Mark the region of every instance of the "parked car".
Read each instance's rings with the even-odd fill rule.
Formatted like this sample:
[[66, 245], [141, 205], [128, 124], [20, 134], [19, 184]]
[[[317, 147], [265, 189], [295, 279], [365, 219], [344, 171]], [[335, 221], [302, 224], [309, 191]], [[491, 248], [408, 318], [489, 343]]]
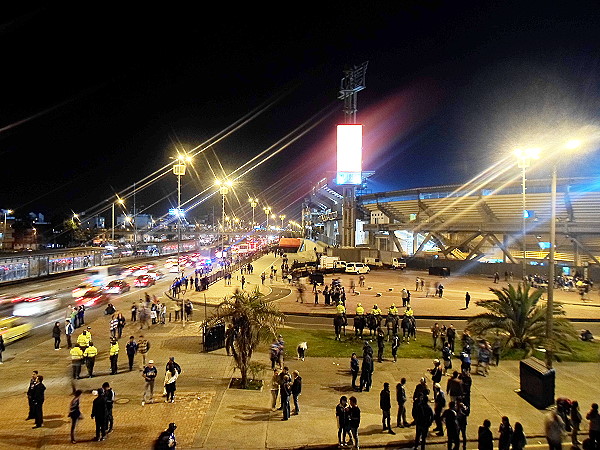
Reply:
[[151, 286], [155, 284], [155, 279], [151, 276], [147, 274], [145, 275], [141, 275], [135, 279], [134, 284], [135, 287], [146, 287]]
[[105, 287], [104, 292], [110, 294], [121, 294], [130, 290], [130, 284], [123, 280], [115, 280], [113, 281], [112, 281]]
[[348, 262], [346, 265], [345, 272], [347, 273], [362, 274], [366, 274], [370, 272], [370, 268], [366, 265], [364, 263], [356, 262]]

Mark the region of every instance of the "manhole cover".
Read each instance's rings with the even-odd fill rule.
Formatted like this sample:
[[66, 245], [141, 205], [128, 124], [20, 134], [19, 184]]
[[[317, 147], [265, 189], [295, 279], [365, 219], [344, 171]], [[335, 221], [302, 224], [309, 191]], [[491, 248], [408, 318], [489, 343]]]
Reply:
[[120, 404], [125, 404], [130, 402], [130, 399], [126, 398], [120, 398], [116, 400], [115, 403]]

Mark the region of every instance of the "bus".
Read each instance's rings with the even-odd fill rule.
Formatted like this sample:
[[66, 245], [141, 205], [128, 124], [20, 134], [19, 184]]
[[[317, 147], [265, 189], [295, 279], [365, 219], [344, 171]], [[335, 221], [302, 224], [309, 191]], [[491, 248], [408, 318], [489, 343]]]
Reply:
[[96, 266], [85, 269], [86, 279], [85, 277], [85, 282], [97, 287], [103, 287], [112, 281], [124, 278], [123, 274], [124, 268], [122, 265], [114, 264], [116, 265]]

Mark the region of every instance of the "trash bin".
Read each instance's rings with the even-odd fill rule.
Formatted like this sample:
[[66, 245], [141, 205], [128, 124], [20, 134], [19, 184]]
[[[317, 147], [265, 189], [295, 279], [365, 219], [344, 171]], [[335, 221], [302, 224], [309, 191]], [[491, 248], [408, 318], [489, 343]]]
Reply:
[[203, 351], [208, 352], [213, 351], [225, 347], [225, 323], [219, 323], [211, 327], [207, 326], [203, 326]]
[[429, 267], [429, 275], [447, 277], [451, 274], [449, 268], [445, 267]]
[[554, 397], [555, 391], [555, 369], [548, 369], [543, 361], [533, 357], [528, 359], [520, 361], [520, 395], [527, 401], [535, 407], [539, 409], [544, 409], [556, 403]]

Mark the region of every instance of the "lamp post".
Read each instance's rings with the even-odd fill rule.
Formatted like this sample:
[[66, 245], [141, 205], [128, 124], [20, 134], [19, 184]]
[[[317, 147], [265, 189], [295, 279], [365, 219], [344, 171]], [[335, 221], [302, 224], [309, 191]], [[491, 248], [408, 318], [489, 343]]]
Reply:
[[286, 217], [286, 215], [282, 214], [280, 215], [279, 216], [279, 217], [281, 221], [281, 228], [283, 231], [284, 227], [284, 223], [283, 225], [284, 220]]
[[228, 180], [224, 181], [216, 180], [216, 185], [219, 186], [219, 191], [222, 196], [222, 225], [221, 244], [221, 248], [222, 268], [224, 269], [225, 265], [224, 250], [224, 244], [225, 222], [225, 196], [229, 193], [229, 188], [233, 185], [232, 181]]
[[[546, 317], [546, 338], [548, 342], [546, 346], [546, 365], [550, 370], [553, 366], [553, 342], [551, 342], [553, 331], [554, 290], [555, 268], [555, 257], [556, 225], [557, 169], [556, 159], [552, 165], [551, 188], [551, 208], [550, 231], [549, 273], [548, 280], [547, 306]], [[564, 145], [567, 149], [572, 150], [580, 146], [580, 141], [576, 140], [571, 140]]]
[[525, 282], [527, 269], [526, 242], [527, 231], [526, 228], [526, 220], [527, 216], [526, 209], [526, 169], [530, 167], [531, 163], [531, 159], [538, 159], [539, 157], [540, 149], [534, 148], [529, 149], [516, 149], [515, 152], [518, 162], [518, 167], [522, 169], [522, 250], [523, 254], [522, 263], [522, 277], [524, 284]]
[[1, 246], [2, 244], [2, 249], [4, 249], [5, 238], [7, 227], [7, 215], [13, 213], [13, 211], [9, 209], [10, 210], [5, 210], [7, 209], [3, 210], [4, 216], [4, 223], [2, 239]]
[[263, 209], [266, 215], [266, 224], [265, 228], [267, 231], [268, 233], [269, 220], [269, 216], [271, 212], [271, 207], [267, 206], [263, 207]]
[[[186, 155], [178, 154], [177, 161], [173, 166], [173, 172], [177, 177], [178, 204], [177, 209], [177, 227], [178, 233], [177, 256], [178, 277], [181, 275], [180, 259], [181, 247], [181, 226], [182, 222], [181, 201], [181, 176], [184, 176], [186, 171], [186, 166], [185, 162], [189, 162], [191, 159]], [[185, 327], [185, 304], [182, 299], [182, 307], [181, 311], [182, 317], [182, 326]]]
[[124, 200], [118, 197], [117, 198], [116, 202], [112, 202], [112, 234], [111, 238], [113, 246], [115, 245], [115, 238], [114, 234], [115, 228], [115, 203], [122, 205], [124, 204]]
[[255, 198], [250, 198], [249, 200], [252, 210], [252, 229], [253, 233], [255, 231], [254, 227], [255, 223], [255, 208], [256, 208], [258, 204], [258, 200]]

